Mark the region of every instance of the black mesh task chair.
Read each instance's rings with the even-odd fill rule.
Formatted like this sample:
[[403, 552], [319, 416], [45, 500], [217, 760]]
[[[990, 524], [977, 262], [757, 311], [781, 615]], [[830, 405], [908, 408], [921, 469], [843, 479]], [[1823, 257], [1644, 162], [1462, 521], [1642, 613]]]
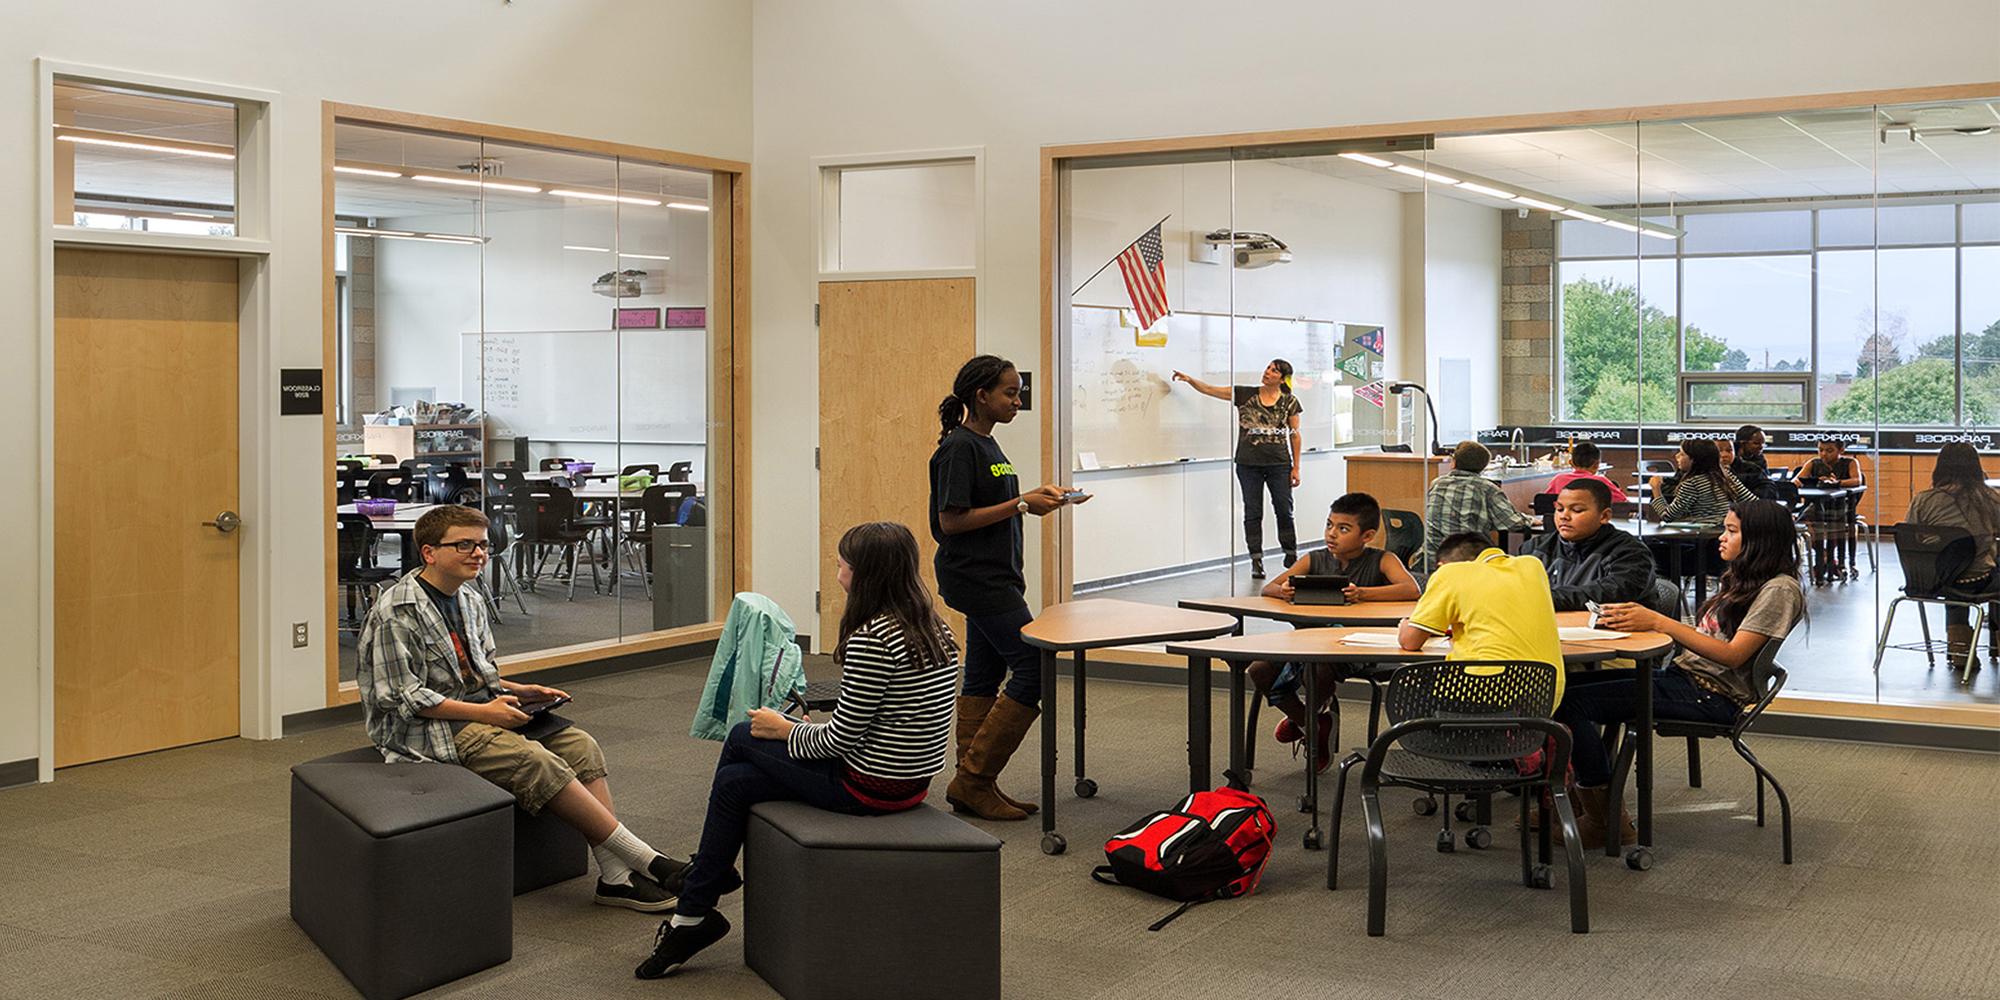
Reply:
[[[1883, 656], [1888, 648], [1926, 652], [1930, 668], [1934, 668], [1938, 651], [1949, 651], [1948, 643], [1932, 638], [1924, 605], [1930, 604], [1969, 608], [1972, 639], [1967, 645], [1961, 680], [1969, 683], [1976, 658], [1977, 635], [1989, 616], [2000, 616], [2000, 582], [1991, 583], [1986, 591], [1971, 591], [1955, 583], [1978, 556], [1978, 538], [1962, 528], [1905, 522], [1895, 527], [1894, 540], [1905, 580], [1901, 594], [1891, 600], [1878, 642], [1874, 668], [1878, 675]], [[1889, 644], [1888, 640], [1898, 606], [1905, 602], [1916, 603], [1923, 636], [1920, 643]], [[1995, 629], [1991, 641], [1991, 655], [2000, 660], [2000, 629]]]
[[356, 514], [337, 514], [337, 581], [343, 596], [346, 615], [338, 627], [343, 630], [358, 631], [372, 604], [375, 594], [396, 576], [397, 570], [369, 565], [367, 557], [371, 552], [378, 534], [368, 516]]
[[[1728, 739], [1736, 752], [1755, 770], [1757, 805], [1756, 825], [1765, 826], [1765, 785], [1767, 781], [1777, 796], [1781, 817], [1783, 864], [1793, 863], [1791, 809], [1786, 791], [1743, 741], [1743, 736], [1781, 691], [1788, 674], [1775, 660], [1783, 641], [1767, 641], [1749, 666], [1753, 690], [1761, 692], [1759, 700], [1739, 713], [1732, 722], [1721, 724], [1655, 718], [1654, 733], [1665, 738], [1683, 737], [1687, 740], [1689, 787], [1702, 787], [1699, 740], [1713, 738]], [[1637, 739], [1622, 739], [1607, 801], [1622, 809], [1624, 779], [1636, 754]], [[1628, 860], [1635, 867], [1644, 867], [1647, 862]], [[1615, 853], [1616, 847], [1608, 844], [1606, 853]], [[1606, 741], [1613, 737], [1607, 730]]]
[[[516, 541], [526, 548], [530, 569], [526, 585], [533, 590], [543, 564], [552, 552], [559, 556], [559, 567], [565, 560], [568, 567], [568, 599], [573, 600], [579, 549], [589, 541], [589, 532], [576, 526], [578, 503], [569, 489], [553, 485], [532, 484], [514, 488], [508, 495], [520, 533]], [[592, 559], [593, 591], [602, 592], [597, 563]]]
[[[1412, 787], [1431, 794], [1481, 796], [1512, 790], [1520, 792], [1521, 880], [1529, 888], [1553, 888], [1551, 825], [1544, 807], [1537, 854], [1530, 856], [1529, 806], [1545, 788], [1564, 833], [1572, 932], [1589, 932], [1586, 879], [1580, 838], [1564, 785], [1571, 749], [1569, 730], [1552, 720], [1558, 667], [1538, 662], [1496, 661], [1438, 661], [1406, 665], [1392, 676], [1386, 705], [1392, 726], [1372, 742], [1365, 754], [1356, 752], [1341, 760], [1332, 805], [1333, 838], [1328, 851], [1327, 888], [1336, 889], [1345, 786], [1350, 769], [1361, 764], [1360, 788], [1369, 852], [1368, 935], [1384, 934], [1387, 888], [1387, 850], [1380, 787]], [[1548, 746], [1547, 768], [1524, 776], [1515, 762]], [[1452, 850], [1451, 809], [1445, 809], [1437, 849]], [[1483, 839], [1484, 827], [1473, 827], [1466, 839], [1475, 848]]]

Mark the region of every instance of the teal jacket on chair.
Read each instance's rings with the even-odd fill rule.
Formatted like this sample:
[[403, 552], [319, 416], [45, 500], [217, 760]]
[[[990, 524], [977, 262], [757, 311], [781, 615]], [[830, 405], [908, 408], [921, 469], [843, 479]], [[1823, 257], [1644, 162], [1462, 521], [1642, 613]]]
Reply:
[[693, 737], [720, 741], [756, 707], [782, 708], [789, 697], [805, 688], [803, 664], [793, 621], [775, 602], [760, 594], [745, 592], [736, 594], [729, 611], [690, 732]]

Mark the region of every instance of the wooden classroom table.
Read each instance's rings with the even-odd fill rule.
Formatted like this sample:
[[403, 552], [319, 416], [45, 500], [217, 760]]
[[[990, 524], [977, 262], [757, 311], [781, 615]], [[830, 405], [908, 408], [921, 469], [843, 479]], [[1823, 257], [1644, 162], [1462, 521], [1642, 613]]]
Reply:
[[[1056, 672], [1058, 652], [1073, 654], [1073, 682], [1076, 794], [1087, 799], [1096, 793], [1096, 783], [1086, 775], [1084, 754], [1086, 659], [1087, 650], [1135, 644], [1209, 638], [1236, 630], [1239, 622], [1229, 616], [1114, 599], [1092, 599], [1051, 605], [1020, 631], [1024, 641], [1041, 650], [1041, 698], [1042, 780], [1040, 811], [1043, 832], [1041, 847], [1045, 854], [1060, 855], [1066, 850], [1066, 841], [1056, 829], [1055, 777], [1057, 764], [1056, 717]], [[1204, 688], [1204, 724], [1207, 701]]]
[[[1347, 636], [1363, 632], [1393, 634], [1382, 628], [1327, 627], [1169, 643], [1167, 653], [1188, 656], [1190, 788], [1198, 790], [1209, 788], [1210, 723], [1208, 710], [1211, 660], [1221, 658], [1230, 666], [1230, 766], [1233, 771], [1242, 765], [1246, 736], [1243, 727], [1245, 666], [1256, 659], [1305, 663], [1374, 663], [1419, 662], [1441, 658], [1436, 650], [1405, 651], [1395, 646], [1350, 644], [1343, 641]], [[1634, 671], [1637, 697], [1636, 716], [1629, 729], [1637, 740], [1638, 842], [1626, 855], [1628, 865], [1638, 868], [1650, 867], [1652, 838], [1653, 705], [1652, 672], [1646, 662], [1666, 657], [1674, 645], [1664, 633], [1642, 632], [1620, 638], [1562, 643], [1565, 668], [1588, 665], [1619, 657], [1633, 658], [1642, 665]], [[1299, 805], [1313, 816], [1303, 844], [1310, 850], [1321, 846], [1317, 806], [1317, 769], [1306, 767], [1306, 794]], [[1588, 612], [1558, 612], [1558, 627], [1582, 627], [1588, 623]], [[1316, 693], [1312, 670], [1302, 672], [1307, 704], [1315, 703]], [[1305, 745], [1314, 746], [1317, 718], [1309, 713]], [[1608, 838], [1606, 856], [1618, 855], [1617, 838]], [[1612, 792], [1622, 794], [1622, 782], [1614, 775]]]

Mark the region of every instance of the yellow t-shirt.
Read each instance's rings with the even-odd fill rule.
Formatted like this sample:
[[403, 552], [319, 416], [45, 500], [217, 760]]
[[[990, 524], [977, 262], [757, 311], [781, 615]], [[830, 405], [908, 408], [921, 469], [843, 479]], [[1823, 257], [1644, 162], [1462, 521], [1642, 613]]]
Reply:
[[1559, 704], [1564, 688], [1564, 665], [1546, 569], [1534, 556], [1509, 556], [1496, 548], [1488, 548], [1473, 560], [1441, 565], [1433, 574], [1408, 623], [1433, 634], [1453, 636], [1449, 660], [1527, 660], [1549, 663], [1557, 669], [1556, 700]]

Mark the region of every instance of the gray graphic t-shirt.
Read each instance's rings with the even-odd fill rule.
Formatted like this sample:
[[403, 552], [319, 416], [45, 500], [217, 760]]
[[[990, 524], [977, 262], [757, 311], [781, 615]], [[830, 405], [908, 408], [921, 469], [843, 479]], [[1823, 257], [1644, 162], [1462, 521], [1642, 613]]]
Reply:
[[1282, 393], [1275, 403], [1268, 406], [1261, 401], [1258, 386], [1235, 386], [1234, 403], [1238, 411], [1239, 438], [1234, 460], [1237, 464], [1257, 466], [1276, 465], [1290, 466], [1292, 460], [1290, 446], [1291, 432], [1290, 419], [1303, 411], [1296, 395], [1289, 392]]

